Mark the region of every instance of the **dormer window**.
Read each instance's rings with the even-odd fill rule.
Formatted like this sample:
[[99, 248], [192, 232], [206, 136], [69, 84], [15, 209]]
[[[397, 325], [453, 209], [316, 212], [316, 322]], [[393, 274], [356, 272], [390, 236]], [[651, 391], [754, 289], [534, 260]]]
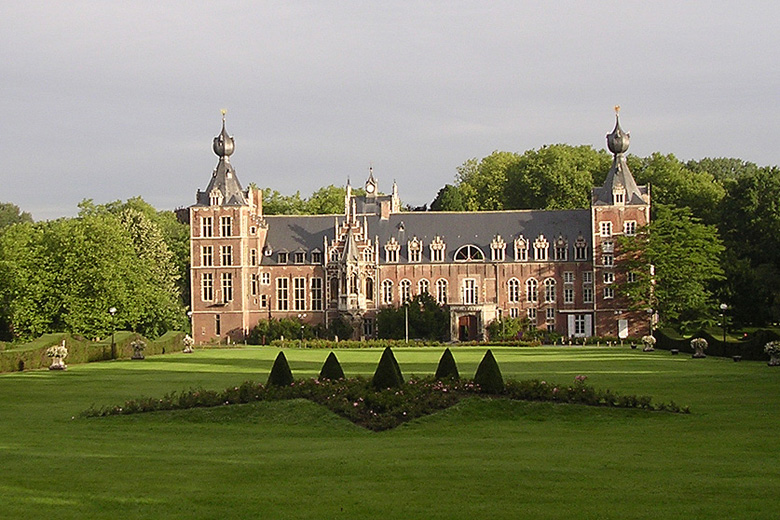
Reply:
[[395, 238], [396, 237], [391, 237], [385, 246], [386, 259], [385, 257], [386, 263], [398, 263], [398, 252], [400, 248], [400, 245]]
[[437, 235], [431, 243], [430, 245], [431, 259], [432, 262], [443, 262], [446, 246], [441, 237]]
[[505, 259], [505, 254], [506, 244], [502, 238], [498, 235], [496, 235], [491, 243], [491, 260], [495, 262], [503, 262]]
[[213, 206], [217, 206], [222, 205], [224, 198], [222, 192], [216, 188], [211, 191], [209, 195], [210, 205]]
[[305, 262], [306, 254], [304, 251], [296, 251], [294, 254], [294, 263], [297, 264], [302, 264]]
[[471, 244], [460, 247], [456, 252], [454, 258], [456, 262], [469, 262], [484, 261], [485, 259], [484, 254], [479, 247]]
[[314, 264], [321, 264], [322, 262], [322, 252], [318, 250], [314, 250], [311, 254], [311, 262]]
[[540, 235], [534, 242], [534, 260], [539, 261], [547, 261], [549, 256], [548, 257], [549, 244], [544, 235]]
[[515, 261], [528, 261], [528, 242], [522, 235], [515, 239], [514, 243], [515, 257]]
[[564, 236], [560, 236], [556, 239], [554, 249], [554, 261], [566, 261], [568, 258], [568, 245], [567, 241], [562, 237]]
[[574, 251], [574, 257], [575, 261], [582, 261], [587, 260], [587, 244], [583, 236], [579, 236], [575, 242]]
[[288, 262], [288, 252], [280, 251], [277, 255], [277, 262], [280, 264], [287, 264]]
[[621, 205], [625, 204], [625, 190], [621, 188], [613, 190], [613, 203], [616, 205]]
[[421, 261], [422, 243], [415, 236], [411, 241], [408, 242], [409, 262], [415, 263], [419, 263]]

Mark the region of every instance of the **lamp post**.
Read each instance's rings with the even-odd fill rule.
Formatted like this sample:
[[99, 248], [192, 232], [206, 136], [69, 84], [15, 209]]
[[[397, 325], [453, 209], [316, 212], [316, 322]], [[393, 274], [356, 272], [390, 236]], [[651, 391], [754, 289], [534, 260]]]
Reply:
[[722, 302], [719, 307], [720, 309], [720, 318], [722, 327], [724, 348], [725, 350], [726, 338], [726, 317], [725, 313], [728, 308], [728, 305]]
[[194, 329], [192, 321], [192, 317], [193, 313], [191, 310], [188, 310], [186, 314], [187, 314], [189, 323], [190, 325], [192, 335], [194, 336]]
[[306, 313], [299, 313], [297, 317], [298, 317], [299, 321], [301, 321], [300, 330], [300, 336], [301, 346], [303, 342], [304, 329], [305, 325], [304, 326], [303, 320], [307, 317]]
[[115, 332], [116, 328], [115, 319], [115, 315], [117, 311], [116, 307], [112, 307], [107, 311], [110, 313], [112, 321], [112, 335], [111, 350], [111, 354], [112, 360], [116, 358]]
[[648, 307], [647, 311], [648, 315], [649, 329], [649, 335], [651, 335], [652, 337], [653, 329], [653, 309]]

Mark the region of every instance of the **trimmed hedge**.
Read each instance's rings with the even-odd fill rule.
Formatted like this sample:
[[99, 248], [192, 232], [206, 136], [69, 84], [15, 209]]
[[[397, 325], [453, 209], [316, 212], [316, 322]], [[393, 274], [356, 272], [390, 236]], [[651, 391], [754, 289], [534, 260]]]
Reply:
[[449, 379], [458, 380], [460, 379], [459, 371], [453, 356], [449, 348], [446, 348], [441, 357], [438, 364], [434, 377], [437, 380]]
[[394, 355], [388, 346], [383, 352], [375, 372], [371, 381], [372, 387], [378, 390], [390, 388], [398, 388], [404, 384], [404, 380], [400, 368]]
[[294, 380], [293, 376], [284, 352], [280, 351], [277, 356], [271, 369], [267, 382], [267, 386], [277, 386], [282, 387], [291, 385]]
[[129, 345], [137, 338], [143, 338], [146, 343], [145, 355], [155, 355], [181, 351], [184, 347], [183, 342], [184, 332], [169, 332], [155, 340], [148, 340], [139, 334], [125, 331], [118, 331], [115, 335], [115, 345], [112, 352], [111, 337], [97, 342], [88, 341], [83, 338], [65, 333], [46, 334], [31, 342], [18, 347], [0, 351], [0, 372], [11, 372], [25, 370], [45, 368], [51, 365], [51, 359], [46, 356], [46, 350], [51, 346], [60, 344], [64, 338], [69, 355], [64, 359], [65, 365], [72, 365], [114, 359], [129, 359], [133, 354], [133, 348]]
[[474, 383], [478, 385], [483, 393], [499, 394], [504, 391], [504, 383], [502, 374], [495, 358], [489, 348], [486, 352], [477, 369], [474, 378]]
[[336, 380], [345, 379], [345, 375], [341, 366], [334, 352], [330, 352], [323, 365], [319, 374], [319, 379]]
[[687, 338], [680, 335], [672, 329], [658, 329], [653, 332], [657, 340], [655, 349], [669, 350], [676, 349], [684, 353], [693, 353], [694, 351], [690, 344], [690, 340], [695, 337], [701, 337], [708, 341], [707, 356], [715, 356], [726, 357], [741, 356], [743, 360], [750, 360], [765, 361], [769, 359], [769, 355], [764, 352], [764, 347], [767, 342], [780, 339], [780, 335], [773, 331], [764, 329], [760, 329], [749, 335], [746, 340], [738, 341], [729, 341], [723, 342], [722, 336], [717, 337], [705, 329]]

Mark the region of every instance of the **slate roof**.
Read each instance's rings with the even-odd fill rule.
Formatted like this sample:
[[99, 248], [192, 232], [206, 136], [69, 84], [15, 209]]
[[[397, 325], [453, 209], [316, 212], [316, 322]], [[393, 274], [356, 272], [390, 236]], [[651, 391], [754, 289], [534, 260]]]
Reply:
[[[562, 235], [568, 242], [570, 259], [574, 257], [573, 252], [574, 243], [581, 235], [590, 250], [592, 241], [591, 222], [591, 213], [589, 209], [574, 210], [530, 210], [483, 212], [409, 212], [393, 214], [386, 221], [377, 216], [366, 217], [369, 234], [373, 242], [378, 235], [380, 246], [380, 263], [384, 263], [383, 247], [392, 236], [401, 244], [399, 263], [407, 262], [407, 242], [415, 236], [424, 243], [422, 262], [430, 262], [430, 243], [438, 234], [446, 245], [445, 262], [453, 262], [455, 253], [461, 246], [469, 244], [478, 246], [489, 261], [491, 242], [496, 234], [500, 235], [507, 244], [507, 259], [513, 258], [513, 240], [522, 235], [531, 243], [542, 233], [552, 247], [553, 241]], [[322, 250], [325, 236], [332, 242], [334, 235], [334, 223], [336, 218], [343, 224], [344, 215], [296, 216], [277, 215], [264, 217], [268, 224], [267, 246], [271, 247], [274, 254], [263, 257], [263, 264], [276, 265], [277, 251]]]

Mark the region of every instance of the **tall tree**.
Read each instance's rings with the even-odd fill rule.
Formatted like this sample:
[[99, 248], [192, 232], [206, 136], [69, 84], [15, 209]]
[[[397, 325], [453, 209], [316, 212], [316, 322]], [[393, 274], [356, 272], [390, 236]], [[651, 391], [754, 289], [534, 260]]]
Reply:
[[19, 207], [11, 203], [0, 203], [0, 233], [4, 229], [16, 223], [29, 223], [33, 222], [32, 216], [26, 212], [22, 212]]
[[634, 236], [620, 238], [620, 259], [625, 269], [634, 274], [635, 281], [627, 283], [620, 289], [631, 301], [635, 308], [652, 308], [657, 311], [662, 323], [680, 324], [690, 329], [700, 326], [713, 318], [717, 304], [713, 297], [714, 284], [725, 277], [720, 259], [724, 249], [715, 227], [703, 224], [700, 220], [692, 216], [689, 209], [658, 205], [656, 209], [656, 218]]
[[433, 211], [466, 211], [466, 206], [459, 188], [450, 184], [446, 184], [438, 193], [436, 198], [431, 204], [430, 209]]

